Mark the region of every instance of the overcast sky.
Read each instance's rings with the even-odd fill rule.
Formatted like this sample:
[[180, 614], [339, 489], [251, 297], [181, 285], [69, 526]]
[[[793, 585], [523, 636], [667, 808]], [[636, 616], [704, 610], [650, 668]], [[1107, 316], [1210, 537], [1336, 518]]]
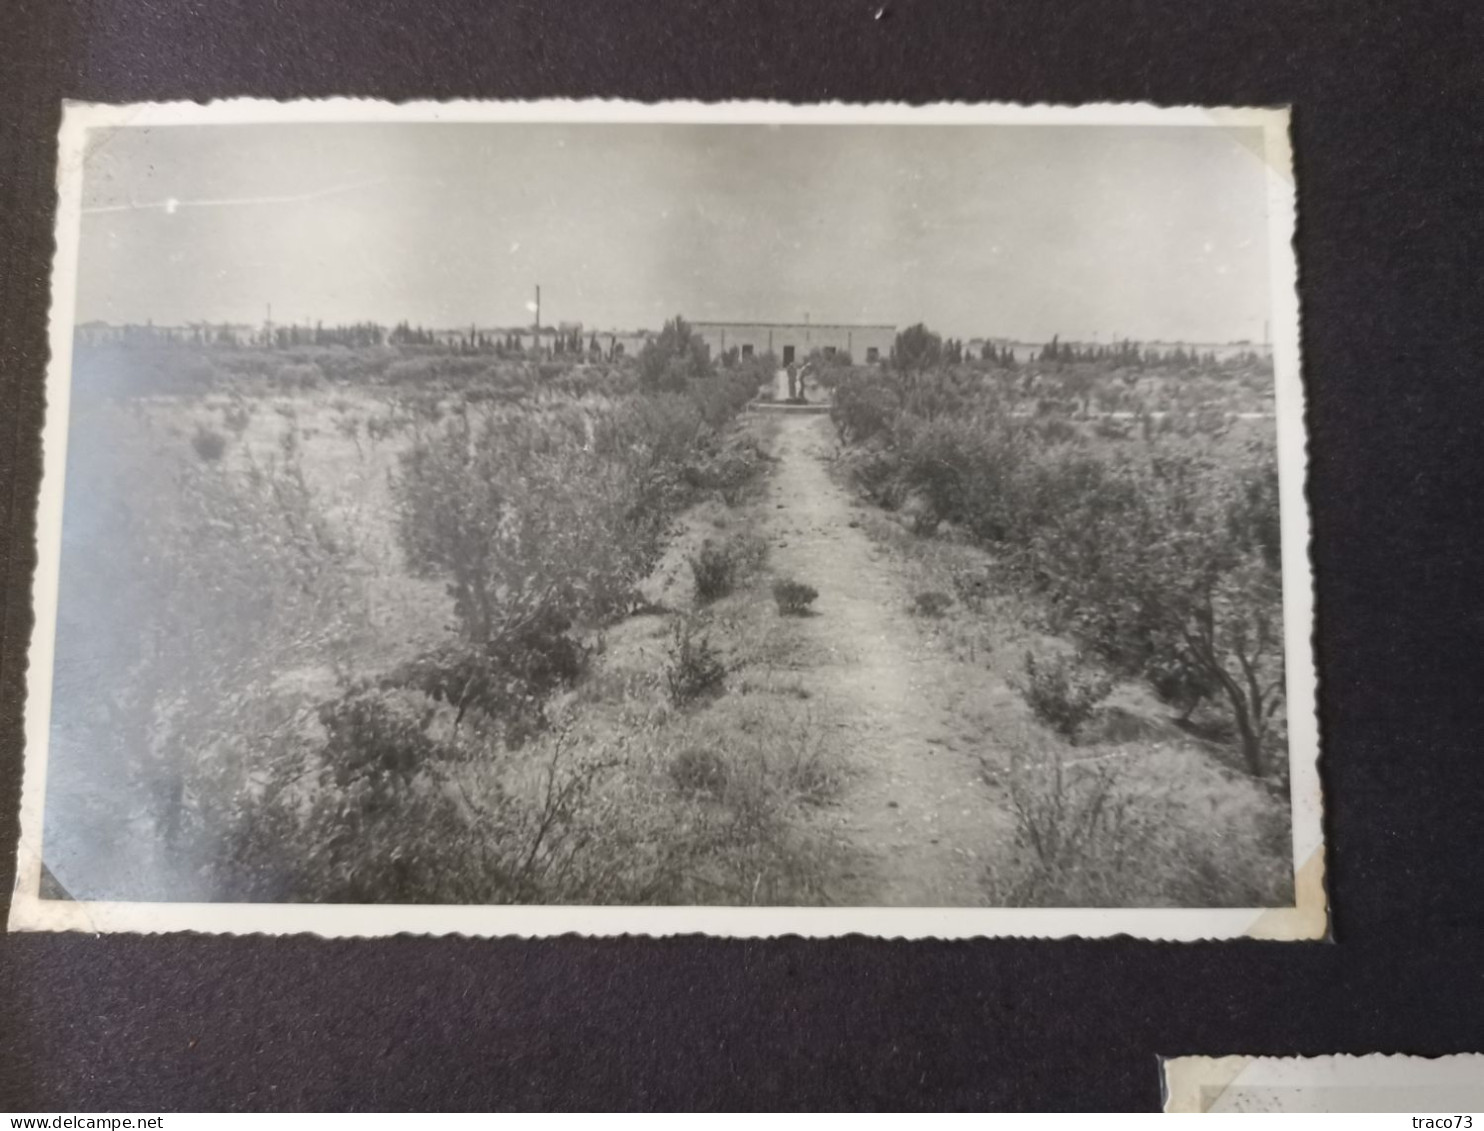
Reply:
[[523, 324], [535, 283], [543, 286], [543, 322], [580, 321], [593, 328], [656, 328], [674, 312], [695, 320], [926, 323], [948, 335], [1205, 341], [1262, 340], [1269, 305], [1261, 132], [1211, 127], [401, 124], [128, 127], [92, 135], [85, 177], [77, 318], [115, 322], [262, 321], [271, 302], [275, 320], [374, 321], [446, 326]]

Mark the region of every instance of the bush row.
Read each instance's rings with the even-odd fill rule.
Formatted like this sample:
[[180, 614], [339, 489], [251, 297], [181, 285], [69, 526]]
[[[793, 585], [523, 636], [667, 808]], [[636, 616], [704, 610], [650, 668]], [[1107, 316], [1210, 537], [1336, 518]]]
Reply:
[[[392, 482], [394, 533], [407, 571], [445, 586], [453, 623], [443, 642], [376, 672], [366, 658], [386, 654], [368, 603], [384, 603], [357, 548], [354, 516], [336, 515], [310, 485], [296, 433], [268, 460], [208, 429], [176, 436], [109, 398], [81, 398], [73, 422], [73, 479], [100, 519], [78, 510], [69, 534], [107, 552], [68, 555], [59, 701], [70, 751], [95, 751], [103, 765], [72, 777], [100, 787], [52, 793], [62, 828], [94, 828], [158, 888], [128, 892], [134, 898], [462, 901], [645, 898], [645, 886], [602, 888], [625, 851], [609, 802], [631, 786], [618, 781], [599, 803], [590, 790], [615, 772], [612, 751], [561, 744], [551, 732], [553, 698], [573, 686], [590, 664], [603, 625], [636, 607], [635, 585], [654, 565], [674, 514], [701, 493], [741, 491], [762, 457], [723, 427], [757, 387], [747, 373], [691, 377], [681, 388], [641, 393], [635, 379], [594, 399], [553, 388], [521, 406], [442, 396], [438, 412], [413, 413]], [[171, 875], [138, 866], [140, 853], [171, 862]], [[113, 370], [117, 393], [139, 392], [130, 374]], [[222, 355], [245, 368], [254, 351]], [[403, 578], [390, 605], [411, 599]]]
[[408, 346], [382, 346], [358, 348], [308, 346], [287, 350], [96, 346], [79, 349], [74, 360], [74, 382], [92, 395], [133, 396], [192, 396], [221, 390], [298, 392], [311, 391], [333, 384], [377, 385], [403, 391], [471, 395], [471, 399], [518, 399], [537, 395], [584, 396], [588, 395], [627, 396], [639, 388], [640, 372], [634, 359], [592, 363], [571, 358], [545, 360], [457, 354]]
[[1121, 675], [1144, 677], [1187, 714], [1200, 700], [1220, 704], [1231, 722], [1248, 771], [1259, 775], [1272, 769], [1271, 748], [1281, 740], [1283, 685], [1278, 487], [1275, 442], [1270, 434], [1252, 436], [1151, 433], [1138, 443], [1105, 442], [1060, 418], [1015, 415], [996, 391], [950, 373], [902, 379], [880, 374], [861, 374], [837, 388], [833, 414], [857, 484], [883, 507], [908, 509], [920, 533], [949, 522], [995, 552], [1019, 579], [1043, 598], [1055, 631], [1070, 634]]
[[[709, 376], [690, 380], [682, 388], [585, 403], [558, 400], [541, 412], [462, 406], [414, 434], [393, 481], [400, 545], [413, 573], [443, 581], [452, 600], [456, 633], [443, 644], [320, 707], [320, 720], [332, 737], [316, 754], [326, 804], [368, 806], [359, 819], [389, 809], [399, 836], [411, 821], [436, 821], [443, 834], [419, 841], [440, 873], [404, 877], [405, 863], [386, 858], [379, 869], [365, 864], [366, 843], [336, 835], [307, 854], [316, 863], [302, 870], [281, 858], [272, 873], [294, 872], [317, 898], [343, 898], [333, 878], [354, 866], [356, 899], [464, 897], [473, 892], [481, 900], [595, 898], [594, 877], [610, 875], [587, 854], [615, 855], [591, 842], [601, 834], [589, 788], [612, 767], [581, 759], [551, 766], [544, 786], [532, 792], [511, 791], [497, 765], [533, 742], [534, 759], [557, 758], [562, 748], [547, 737], [551, 696], [577, 683], [593, 655], [592, 631], [642, 604], [635, 586], [655, 567], [672, 517], [701, 491], [735, 489], [758, 469], [756, 450], [727, 438], [720, 428], [752, 393], [735, 377]], [[283, 840], [279, 828], [269, 838], [250, 830], [236, 841], [235, 875], [258, 874], [242, 847]], [[506, 842], [532, 854], [571, 852], [559, 866], [513, 867]], [[463, 806], [427, 796], [441, 784], [466, 792]], [[281, 804], [262, 814], [262, 827], [273, 828], [284, 821]], [[465, 770], [471, 760], [491, 763], [483, 775]], [[693, 694], [689, 671], [675, 694]], [[394, 706], [411, 694], [415, 712]], [[308, 826], [293, 841], [320, 835]], [[351, 760], [354, 772], [333, 776]]]

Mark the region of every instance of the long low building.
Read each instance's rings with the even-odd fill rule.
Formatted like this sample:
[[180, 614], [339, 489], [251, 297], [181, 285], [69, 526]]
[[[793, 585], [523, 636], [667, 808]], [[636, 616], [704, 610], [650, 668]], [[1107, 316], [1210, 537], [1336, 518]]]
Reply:
[[772, 353], [784, 364], [803, 360], [816, 350], [829, 356], [844, 351], [857, 363], [871, 363], [889, 357], [896, 338], [895, 325], [870, 324], [709, 322], [696, 321], [690, 326], [706, 343], [714, 357], [719, 357], [734, 349], [743, 357]]

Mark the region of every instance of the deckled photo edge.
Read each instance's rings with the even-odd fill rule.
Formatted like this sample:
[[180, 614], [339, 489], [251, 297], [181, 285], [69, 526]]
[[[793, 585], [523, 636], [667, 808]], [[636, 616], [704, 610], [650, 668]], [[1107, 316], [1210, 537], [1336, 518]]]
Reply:
[[[1466, 1086], [1475, 1098], [1484, 1093], [1484, 1053], [1461, 1052], [1430, 1055], [1379, 1051], [1364, 1053], [1342, 1053], [1284, 1056], [1252, 1055], [1184, 1055], [1159, 1058], [1163, 1112], [1170, 1114], [1209, 1113], [1234, 1089], [1270, 1090], [1299, 1097], [1306, 1091], [1352, 1091], [1362, 1095], [1375, 1089], [1402, 1088], [1422, 1090]], [[1387, 1107], [1378, 1110], [1429, 1110], [1426, 1092], [1405, 1097], [1406, 1107]], [[1276, 1107], [1255, 1109], [1273, 1111], [1334, 1110], [1359, 1111], [1370, 1105], [1357, 1103], [1339, 1108]], [[1434, 1095], [1433, 1100], [1453, 1098]]]
[[48, 748], [66, 458], [77, 261], [80, 241], [80, 214], [87, 117], [76, 104], [65, 104], [58, 134], [57, 189], [48, 327], [49, 355], [46, 368], [46, 403], [42, 434], [42, 477], [38, 497], [36, 528], [37, 565], [32, 583], [33, 623], [24, 678], [26, 690], [23, 712], [23, 749], [20, 803], [20, 827], [16, 873], [9, 918], [10, 929], [26, 929], [38, 918], [42, 867], [42, 832]]
[[1166, 1113], [1204, 1113], [1250, 1062], [1250, 1057], [1234, 1055], [1221, 1057], [1188, 1056], [1159, 1058], [1162, 1099], [1162, 1110]]
[[283, 101], [236, 97], [204, 102], [152, 102], [117, 104], [71, 100], [64, 102], [64, 117], [80, 129], [131, 126], [386, 122], [623, 124], [631, 122], [729, 124], [1018, 125], [1206, 126], [1278, 129], [1286, 133], [1291, 113], [1287, 106], [1234, 106], [1163, 105], [1147, 102], [1066, 104], [989, 102], [877, 103], [826, 102], [805, 104], [764, 100], [646, 102], [618, 99], [471, 100], [386, 102], [373, 99], [336, 97]]
[[[1270, 293], [1274, 323], [1273, 348], [1278, 446], [1285, 647], [1293, 853], [1297, 905], [1292, 918], [1299, 937], [1313, 939], [1328, 937], [1328, 908], [1325, 879], [1322, 784], [1319, 773], [1318, 686], [1314, 649], [1315, 597], [1307, 487], [1308, 463], [1305, 390], [1303, 385], [1299, 267], [1296, 254], [1297, 200], [1292, 154], [1291, 115], [1286, 110], [1272, 117], [1264, 128], [1269, 199]], [[1254, 934], [1273, 938], [1260, 928]]]
[[[28, 657], [20, 844], [9, 926], [13, 930], [315, 934], [327, 937], [402, 934], [497, 936], [713, 934], [734, 937], [877, 935], [885, 938], [1092, 937], [1123, 935], [1168, 941], [1234, 938], [1317, 939], [1328, 930], [1322, 883], [1322, 833], [1313, 652], [1313, 591], [1305, 485], [1306, 459], [1300, 355], [1289, 109], [1285, 107], [1166, 107], [1146, 103], [1085, 105], [947, 104], [636, 103], [617, 100], [391, 103], [339, 98], [293, 102], [235, 98], [207, 103], [65, 103], [59, 139], [58, 191], [43, 462], [37, 526], [38, 564], [33, 594], [35, 621]], [[202, 904], [75, 902], [41, 899], [41, 847], [59, 562], [84, 150], [89, 129], [157, 125], [350, 122], [634, 122], [1030, 125], [1195, 125], [1263, 128], [1269, 179], [1274, 375], [1277, 388], [1285, 626], [1287, 647], [1295, 872], [1321, 880], [1296, 885], [1296, 907], [1251, 909], [662, 907]]]

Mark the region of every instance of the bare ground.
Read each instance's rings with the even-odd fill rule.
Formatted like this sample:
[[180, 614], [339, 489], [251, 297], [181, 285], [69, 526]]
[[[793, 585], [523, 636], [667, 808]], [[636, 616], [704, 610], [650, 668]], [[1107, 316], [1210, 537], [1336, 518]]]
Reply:
[[[634, 795], [657, 809], [723, 810], [740, 792], [769, 797], [777, 819], [743, 848], [699, 863], [682, 902], [948, 907], [1002, 903], [1273, 906], [1287, 898], [1286, 810], [1174, 727], [1146, 688], [1121, 686], [1088, 739], [1071, 748], [1037, 725], [1008, 681], [1016, 676], [1026, 647], [1052, 646], [1010, 588], [940, 618], [912, 614], [912, 599], [922, 591], [952, 589], [955, 575], [991, 564], [983, 550], [948, 539], [914, 537], [893, 517], [863, 503], [832, 474], [833, 435], [826, 415], [752, 415], [742, 424], [775, 460], [758, 496], [733, 507], [711, 498], [677, 520], [669, 550], [643, 589], [653, 612], [610, 627], [594, 678], [573, 694], [596, 742], [633, 750]], [[1192, 836], [1162, 838], [1153, 867], [1141, 857], [1093, 895], [1016, 887], [1026, 870], [1009, 795], [1012, 760], [1113, 765], [1143, 812]], [[386, 471], [395, 457], [395, 444], [343, 436], [327, 402], [304, 429], [315, 436], [305, 468], [318, 488], [329, 489], [367, 560], [368, 600], [380, 653], [394, 640], [399, 651], [437, 634], [447, 618], [442, 587], [406, 577], [384, 524]], [[661, 679], [677, 618], [692, 619], [726, 655], [730, 671], [724, 695], [682, 710], [666, 703]], [[697, 606], [687, 560], [707, 538], [760, 537], [770, 549], [766, 567], [718, 603]], [[696, 750], [715, 751], [743, 769], [724, 797], [678, 796], [672, 775], [678, 758]], [[767, 587], [783, 576], [819, 590], [811, 617], [778, 616]], [[288, 421], [267, 409], [256, 414], [244, 437], [260, 459], [270, 458]], [[1198, 870], [1199, 885], [1129, 887], [1129, 878], [1181, 871], [1199, 856], [1218, 861]], [[339, 414], [372, 416], [377, 406], [348, 402]], [[1277, 847], [1263, 847], [1253, 830], [1271, 825]], [[1253, 861], [1250, 881], [1234, 882], [1242, 861]], [[286, 682], [327, 673], [286, 673]]]
[[[760, 530], [771, 546], [772, 572], [808, 583], [820, 591], [812, 616], [790, 620], [791, 667], [801, 671], [819, 716], [838, 730], [850, 769], [838, 805], [822, 816], [837, 823], [839, 837], [855, 849], [836, 902], [880, 906], [965, 906], [985, 903], [983, 878], [987, 865], [1008, 846], [1013, 826], [1002, 791], [986, 783], [981, 759], [987, 755], [966, 704], [962, 666], [927, 640], [910, 610], [910, 582], [900, 564], [872, 542], [847, 491], [831, 479], [825, 463], [831, 448], [828, 417], [794, 416], [781, 419], [773, 442], [777, 463], [760, 510]], [[1011, 692], [987, 669], [977, 691], [983, 702], [1004, 701]]]
[[[665, 558], [643, 589], [668, 615], [637, 617], [610, 629], [601, 679], [581, 695], [598, 734], [632, 737], [654, 805], [743, 806], [753, 794], [770, 796], [777, 819], [750, 847], [698, 865], [685, 901], [937, 907], [1012, 904], [1274, 905], [1288, 900], [1287, 809], [1223, 762], [1230, 753], [1182, 734], [1146, 687], [1121, 685], [1082, 742], [1070, 747], [1038, 725], [1009, 681], [1018, 677], [1026, 649], [1066, 647], [1035, 629], [1038, 619], [1011, 587], [997, 586], [972, 609], [956, 600], [945, 617], [913, 615], [914, 596], [953, 589], [955, 576], [994, 570], [985, 551], [952, 538], [917, 538], [894, 517], [860, 501], [831, 465], [836, 446], [828, 416], [780, 413], [748, 416], [741, 425], [774, 460], [756, 496], [733, 507], [711, 498], [678, 519]], [[1111, 870], [1102, 886], [1044, 882], [1017, 837], [1009, 784], [1025, 765], [1108, 766], [1137, 810], [1159, 831], [1146, 845], [1099, 846], [1092, 863]], [[394, 562], [389, 534], [366, 520], [384, 510], [377, 495], [393, 450], [366, 437], [353, 446], [329, 421], [315, 420], [319, 450], [339, 452], [332, 479], [347, 491], [345, 519], [361, 534], [376, 581], [395, 588], [394, 599], [376, 603], [378, 640], [410, 641], [441, 624], [440, 594], [425, 593]], [[686, 710], [672, 708], [658, 685], [677, 615], [692, 618], [726, 654], [731, 672], [724, 695]], [[704, 608], [696, 603], [688, 559], [706, 539], [741, 536], [768, 544], [767, 565], [729, 596]], [[694, 749], [721, 751], [740, 771], [727, 796], [714, 802], [676, 799], [671, 779], [677, 758]], [[820, 591], [810, 617], [780, 617], [767, 589], [786, 576]]]

